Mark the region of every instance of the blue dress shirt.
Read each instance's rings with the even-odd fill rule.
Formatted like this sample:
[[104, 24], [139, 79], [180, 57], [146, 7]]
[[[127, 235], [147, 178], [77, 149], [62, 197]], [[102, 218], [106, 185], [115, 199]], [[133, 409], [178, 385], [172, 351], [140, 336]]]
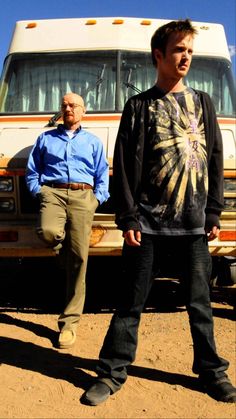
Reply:
[[80, 128], [76, 130], [74, 136], [70, 139], [65, 130], [64, 126], [61, 124], [55, 129], [47, 131], [41, 134], [34, 145], [28, 159], [26, 174], [26, 180], [27, 186], [32, 195], [35, 196], [40, 192], [41, 185], [49, 182], [60, 183], [87, 183], [93, 186], [95, 195], [100, 204], [107, 200], [110, 196], [108, 191], [109, 183], [109, 166], [104, 153], [103, 145], [100, 139], [94, 135]]

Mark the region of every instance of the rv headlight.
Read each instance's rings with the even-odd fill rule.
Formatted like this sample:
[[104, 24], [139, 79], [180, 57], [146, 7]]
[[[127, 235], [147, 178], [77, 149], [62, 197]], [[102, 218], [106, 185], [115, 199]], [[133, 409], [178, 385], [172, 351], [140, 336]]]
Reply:
[[224, 179], [224, 188], [225, 192], [236, 192], [236, 179]]
[[13, 190], [13, 178], [11, 177], [1, 177], [0, 180], [0, 192], [12, 192]]
[[0, 213], [10, 213], [15, 211], [15, 202], [13, 198], [7, 198], [3, 197], [5, 198], [0, 198]]
[[236, 198], [224, 198], [224, 211], [236, 211]]

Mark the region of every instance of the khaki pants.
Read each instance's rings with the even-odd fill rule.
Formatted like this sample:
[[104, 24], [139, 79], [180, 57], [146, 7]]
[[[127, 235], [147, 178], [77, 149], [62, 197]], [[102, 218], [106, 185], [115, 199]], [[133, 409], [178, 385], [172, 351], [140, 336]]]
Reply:
[[85, 281], [91, 230], [94, 213], [98, 205], [98, 202], [92, 189], [84, 190], [56, 189], [45, 185], [41, 187], [40, 198], [40, 211], [39, 224], [37, 231], [39, 237], [53, 247], [59, 244], [66, 238], [67, 246], [66, 250], [67, 264], [67, 288], [66, 305], [63, 313], [59, 316], [58, 325], [60, 330], [64, 330], [68, 329], [75, 330], [84, 306], [86, 287]]

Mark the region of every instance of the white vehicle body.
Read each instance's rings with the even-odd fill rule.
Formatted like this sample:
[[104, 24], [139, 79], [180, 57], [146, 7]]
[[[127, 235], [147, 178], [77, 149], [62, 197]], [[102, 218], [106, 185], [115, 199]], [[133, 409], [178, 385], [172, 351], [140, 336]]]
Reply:
[[[138, 91], [145, 90], [155, 84], [155, 70], [151, 63], [150, 40], [155, 30], [168, 20], [133, 18], [77, 18], [27, 21], [17, 21], [3, 70], [0, 88], [0, 256], [46, 256], [54, 254], [36, 236], [35, 229], [38, 208], [36, 202], [28, 194], [24, 181], [25, 168], [29, 153], [37, 137], [42, 131], [50, 129], [47, 122], [59, 111], [61, 95], [71, 91], [82, 94], [88, 109], [82, 123], [83, 127], [102, 139], [110, 166], [110, 176], [112, 185], [112, 161], [115, 141], [122, 110], [126, 100]], [[225, 198], [226, 208], [221, 217], [222, 228], [220, 238], [210, 243], [210, 249], [213, 255], [235, 255], [235, 169], [236, 155], [235, 108], [235, 94], [229, 53], [223, 26], [218, 24], [193, 22], [199, 32], [195, 39], [193, 63], [186, 83], [192, 87], [207, 91], [213, 99], [223, 137], [224, 147], [224, 173], [226, 181]], [[112, 206], [109, 202], [105, 206], [100, 208], [94, 219], [94, 235], [100, 232], [95, 227], [101, 227], [102, 234], [98, 241], [90, 247], [90, 255], [119, 255], [122, 247], [122, 233], [116, 228]]]

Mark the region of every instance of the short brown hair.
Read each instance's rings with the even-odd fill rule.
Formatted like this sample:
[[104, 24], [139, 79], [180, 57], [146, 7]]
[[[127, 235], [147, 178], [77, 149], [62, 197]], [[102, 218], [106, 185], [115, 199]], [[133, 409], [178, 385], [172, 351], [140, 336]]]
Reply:
[[156, 65], [156, 60], [154, 52], [155, 49], [159, 49], [163, 54], [165, 54], [166, 48], [169, 38], [172, 33], [177, 33], [181, 32], [184, 34], [190, 34], [193, 36], [198, 33], [197, 32], [196, 28], [194, 27], [189, 19], [187, 19], [183, 20], [171, 21], [164, 25], [163, 25], [156, 30], [151, 39], [151, 43], [152, 61], [155, 67]]

